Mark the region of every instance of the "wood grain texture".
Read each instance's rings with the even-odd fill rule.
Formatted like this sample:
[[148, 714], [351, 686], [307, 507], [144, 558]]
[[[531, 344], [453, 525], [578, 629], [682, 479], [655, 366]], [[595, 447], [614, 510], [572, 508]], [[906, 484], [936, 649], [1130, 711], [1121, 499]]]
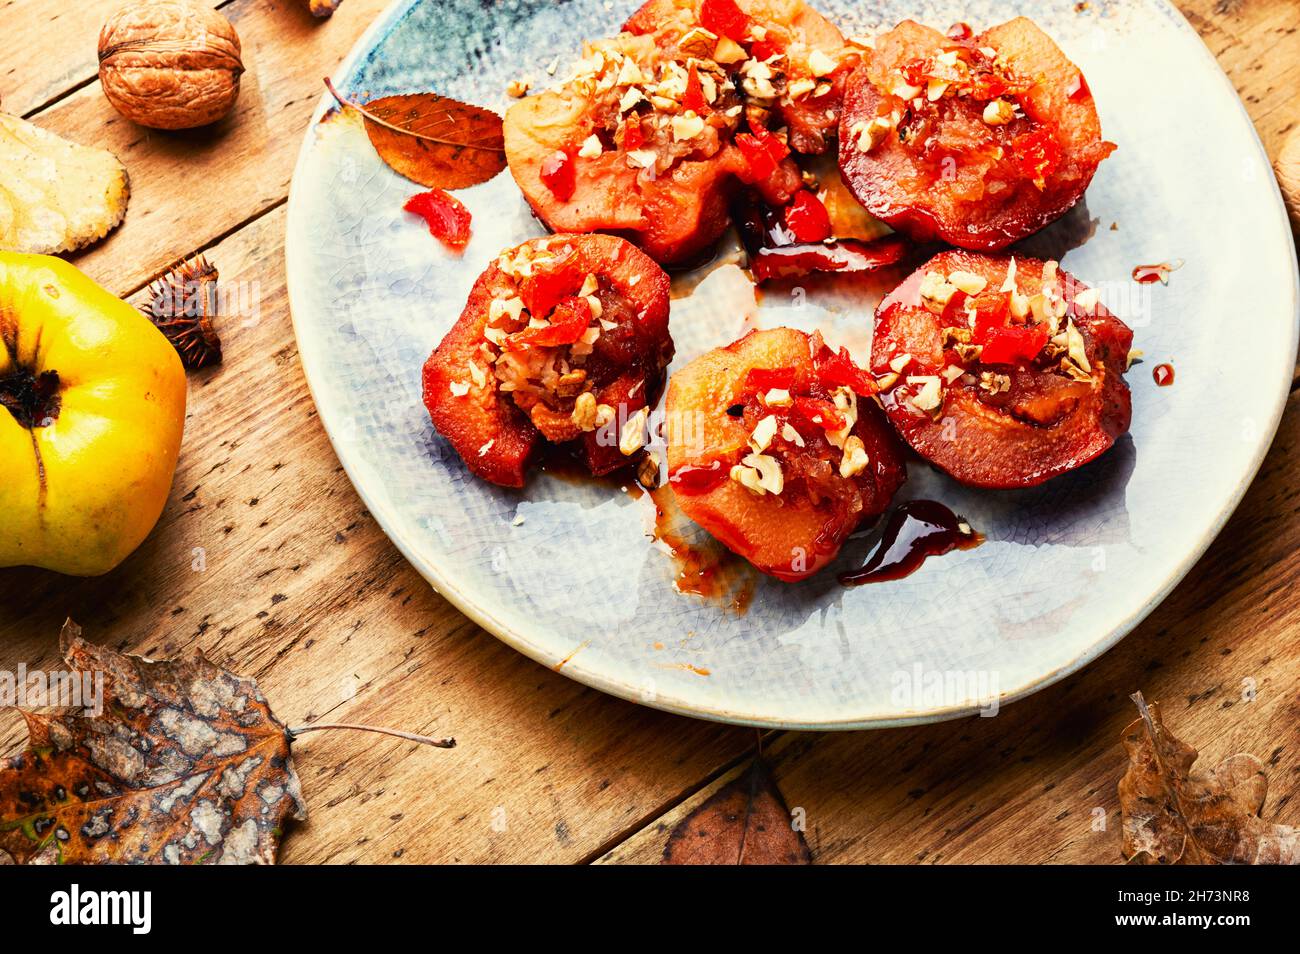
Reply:
[[[122, 567], [103, 578], [78, 581], [35, 569], [0, 571], [0, 668], [55, 666], [58, 629], [67, 615], [83, 624], [86, 638], [150, 656], [170, 656], [197, 646], [222, 665], [257, 678], [277, 714], [291, 724], [322, 720], [375, 724], [458, 738], [456, 750], [435, 750], [379, 736], [342, 732], [306, 735], [294, 748], [312, 819], [285, 842], [285, 861], [575, 861], [587, 857], [689, 791], [750, 743], [750, 731], [664, 715], [603, 695], [537, 665], [480, 630], [433, 592], [387, 540], [350, 486], [320, 426], [301, 371], [288, 315], [281, 251], [285, 212], [280, 207], [208, 251], [227, 289], [251, 283], [257, 308], [219, 320], [226, 363], [191, 375], [186, 438], [171, 498], [159, 526]], [[24, 739], [16, 713], [0, 713], [0, 752], [15, 751]]]
[[[1079, 673], [993, 716], [904, 729], [835, 734], [784, 733], [765, 752], [789, 807], [806, 812], [808, 841], [817, 863], [1118, 863], [1120, 842], [1117, 785], [1126, 763], [1119, 736], [1136, 712], [1128, 697], [1135, 689], [1162, 703], [1171, 732], [1195, 747], [1209, 766], [1234, 753], [1248, 751], [1267, 762], [1271, 790], [1262, 815], [1270, 821], [1300, 824], [1300, 641], [1300, 602], [1291, 586], [1300, 568], [1294, 541], [1300, 532], [1300, 489], [1293, 476], [1300, 453], [1300, 395], [1292, 397], [1273, 448], [1238, 512], [1192, 572], [1145, 622], [1106, 655]], [[717, 787], [709, 786], [608, 853], [602, 863], [656, 863], [673, 826]]]
[[[295, 751], [312, 817], [285, 840], [286, 861], [654, 861], [674, 818], [703, 797], [752, 749], [754, 733], [673, 717], [601, 696], [533, 663], [479, 630], [431, 590], [380, 532], [344, 475], [317, 420], [298, 361], [283, 288], [283, 208], [294, 158], [325, 76], [386, 2], [347, 0], [329, 22], [313, 21], [298, 0], [235, 0], [221, 6], [242, 37], [247, 69], [236, 114], [213, 129], [177, 134], [149, 132], [120, 119], [92, 81], [37, 113], [37, 121], [79, 141], [105, 143], [127, 162], [136, 191], [124, 227], [76, 262], [120, 294], [135, 291], [173, 260], [204, 247], [229, 282], [256, 289], [256, 313], [222, 319], [225, 365], [192, 375], [186, 440], [173, 494], [159, 527], [123, 567], [99, 580], [73, 581], [33, 569], [0, 571], [0, 667], [53, 665], [58, 627], [67, 614], [80, 619], [89, 638], [160, 657], [201, 645], [219, 662], [258, 678], [279, 715], [294, 723], [327, 717], [457, 736], [460, 746], [449, 752], [344, 732], [305, 735]], [[1300, 451], [1300, 412], [1292, 406], [1268, 461], [1238, 514], [1189, 578], [1143, 626], [1092, 667], [993, 718], [876, 733], [774, 735], [767, 751], [789, 805], [807, 810], [808, 839], [818, 861], [1118, 861], [1115, 788], [1124, 763], [1118, 733], [1132, 717], [1126, 695], [1136, 687], [1166, 703], [1170, 727], [1213, 759], [1243, 749], [1269, 760], [1273, 790], [1265, 816], [1295, 821], [1298, 652], [1291, 639], [1300, 610], [1288, 587], [1298, 568], [1291, 547], [1300, 505], [1291, 472]], [[1234, 78], [1271, 154], [1299, 118], [1300, 43], [1293, 0], [1189, 0], [1179, 4]], [[9, 112], [34, 110], [93, 77], [94, 38], [108, 2], [51, 8], [37, 0], [12, 1], [0, 8], [6, 52], [0, 91]], [[21, 746], [18, 718], [0, 713], [0, 752]], [[1258, 685], [1254, 703], [1239, 701], [1247, 677]], [[1101, 809], [1108, 830], [1093, 832], [1093, 809]]]

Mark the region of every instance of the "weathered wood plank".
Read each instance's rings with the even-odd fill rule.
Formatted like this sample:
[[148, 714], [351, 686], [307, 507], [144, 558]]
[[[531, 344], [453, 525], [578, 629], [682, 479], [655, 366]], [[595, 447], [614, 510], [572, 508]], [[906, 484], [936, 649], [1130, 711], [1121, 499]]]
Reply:
[[[299, 744], [299, 765], [313, 819], [288, 838], [284, 858], [291, 861], [578, 861], [681, 797], [750, 744], [752, 732], [669, 716], [609, 698], [535, 664], [481, 631], [429, 588], [372, 521], [343, 473], [318, 422], [301, 370], [288, 316], [281, 257], [285, 209], [279, 208], [220, 243], [209, 254], [228, 287], [253, 282], [260, 314], [222, 319], [225, 365], [192, 375], [186, 437], [171, 499], [159, 527], [123, 567], [101, 579], [75, 580], [32, 569], [0, 571], [0, 668], [55, 666], [58, 627], [69, 614], [83, 624], [87, 637], [158, 657], [202, 647], [216, 660], [257, 678], [279, 715], [295, 724], [324, 717], [456, 736], [460, 746], [448, 752], [351, 732], [308, 734]], [[23, 743], [18, 718], [11, 712], [0, 714], [0, 752], [11, 753]]]
[[[1270, 795], [1263, 816], [1272, 821], [1300, 823], [1294, 802], [1300, 791], [1300, 644], [1293, 637], [1300, 625], [1300, 596], [1291, 585], [1300, 570], [1294, 542], [1300, 533], [1300, 488], [1293, 474], [1300, 453], [1300, 396], [1293, 397], [1273, 448], [1241, 507], [1192, 573], [1137, 630], [1086, 670], [1001, 711], [997, 716], [912, 728], [848, 734], [786, 734], [767, 750], [774, 774], [791, 808], [802, 807], [807, 815], [807, 837], [817, 863], [1041, 863], [1114, 863], [1120, 861], [1117, 785], [1126, 765], [1119, 734], [1136, 713], [1128, 697], [1135, 689], [1165, 704], [1167, 725], [1212, 764], [1234, 752], [1249, 751], [1269, 762]], [[656, 863], [670, 830], [717, 786], [708, 787], [604, 856], [604, 863]]]
[[[0, 107], [12, 114], [23, 115], [46, 104], [75, 87], [90, 81], [97, 75], [98, 63], [97, 53], [100, 30], [110, 14], [125, 5], [124, 0], [80, 0], [74, 3], [51, 3], [46, 0], [6, 0], [0, 3], [0, 31], [4, 44], [3, 66], [0, 70]], [[230, 0], [208, 0], [212, 6], [219, 7]]]
[[176, 257], [228, 234], [243, 222], [285, 200], [303, 133], [322, 86], [321, 78], [331, 72], [388, 0], [348, 0], [328, 22], [318, 22], [291, 0], [238, 0], [222, 8], [240, 34], [246, 69], [234, 113], [212, 127], [172, 133], [143, 129], [118, 116], [95, 82], [34, 117], [42, 125], [78, 141], [102, 145], [116, 153], [131, 173], [132, 195], [125, 222], [105, 241], [73, 258], [82, 269], [120, 293], [134, 290], [165, 268]]

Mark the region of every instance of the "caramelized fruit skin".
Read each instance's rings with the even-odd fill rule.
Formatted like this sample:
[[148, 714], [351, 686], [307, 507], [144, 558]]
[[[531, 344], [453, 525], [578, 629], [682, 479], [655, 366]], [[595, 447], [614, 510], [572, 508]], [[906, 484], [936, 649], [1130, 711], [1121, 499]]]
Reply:
[[[729, 548], [769, 575], [791, 583], [809, 577], [833, 559], [845, 539], [863, 520], [882, 514], [905, 477], [902, 448], [876, 404], [868, 398], [858, 400], [859, 416], [852, 432], [862, 440], [870, 462], [866, 469], [851, 480], [859, 509], [852, 511], [824, 499], [819, 506], [789, 483], [783, 493], [758, 496], [724, 474], [748, 452], [752, 424], [727, 412], [748, 398], [747, 378], [751, 371], [793, 368], [801, 384], [814, 375], [809, 336], [799, 331], [781, 328], [753, 332], [727, 346], [706, 353], [672, 375], [667, 394], [667, 451], [670, 480], [682, 510]], [[690, 488], [673, 477], [696, 467], [705, 471], [717, 460], [720, 478]]]
[[[1041, 360], [1008, 365], [970, 365], [976, 378], [983, 369], [1007, 376], [1009, 389], [995, 395], [963, 378], [945, 386], [942, 407], [930, 413], [916, 409], [896, 387], [882, 395], [887, 413], [896, 430], [919, 454], [963, 483], [988, 488], [1015, 488], [1035, 485], [1085, 464], [1107, 451], [1131, 423], [1131, 394], [1123, 377], [1132, 340], [1132, 331], [1099, 302], [1090, 309], [1080, 309], [1073, 299], [1087, 287], [1059, 269], [1057, 279], [1068, 309], [1061, 326], [1072, 320], [1082, 337], [1092, 372], [1092, 382], [1071, 381]], [[904, 353], [913, 356], [906, 375], [936, 374], [959, 359], [945, 347], [942, 328], [968, 325], [960, 307], [945, 319], [920, 304], [919, 287], [926, 272], [967, 272], [987, 279], [986, 289], [974, 298], [983, 306], [998, 296], [1012, 258], [954, 250], [941, 253], [902, 283], [878, 308], [873, 346], [873, 371], [879, 376], [891, 371], [889, 360]], [[1016, 279], [1021, 292], [1031, 297], [1043, 287], [1044, 261], [1016, 256]]]
[[[502, 271], [497, 259], [476, 280], [462, 314], [430, 356], [423, 368], [423, 397], [435, 428], [449, 441], [475, 475], [503, 487], [523, 487], [528, 468], [544, 440], [536, 426], [508, 394], [498, 390], [492, 367], [481, 358], [492, 299], [519, 293], [515, 280]], [[604, 235], [557, 235], [523, 244], [534, 249], [543, 240], [553, 249], [571, 247], [573, 253], [565, 262], [575, 279], [572, 296], [588, 272], [604, 278], [627, 306], [616, 328], [602, 333], [585, 365], [595, 383], [596, 400], [631, 414], [659, 395], [673, 348], [668, 326], [669, 278], [650, 258], [620, 238]], [[602, 443], [592, 431], [577, 439], [575, 450], [594, 475], [607, 473], [630, 462], [613, 441]], [[467, 372], [469, 362], [477, 360], [487, 379], [485, 386], [476, 386]], [[451, 385], [469, 385], [468, 393], [457, 397]]]
[[[1033, 233], [1061, 216], [1081, 199], [1099, 164], [1115, 147], [1103, 140], [1093, 97], [1079, 70], [1031, 20], [1018, 17], [965, 41], [953, 40], [928, 27], [906, 20], [878, 39], [875, 57], [856, 70], [848, 81], [840, 124], [840, 167], [845, 183], [868, 211], [919, 242], [939, 239], [964, 249], [994, 251]], [[991, 126], [981, 117], [986, 102], [951, 95], [914, 112], [886, 91], [900, 68], [945, 50], [960, 49], [976, 61], [987, 63], [981, 48], [998, 50], [997, 61], [1030, 84], [1025, 91], [1011, 95], [1023, 113], [1004, 125]], [[1039, 130], [1049, 132], [1060, 154], [1040, 188], [1016, 163], [1015, 138]], [[850, 130], [897, 106], [905, 112], [900, 126], [911, 137], [904, 143], [894, 128], [870, 151], [859, 150]]]
[[[597, 112], [588, 98], [562, 89], [529, 96], [512, 105], [504, 117], [505, 154], [513, 177], [538, 218], [556, 232], [606, 232], [627, 238], [662, 265], [684, 265], [700, 259], [717, 241], [729, 223], [728, 208], [749, 166], [729, 134], [720, 132], [720, 146], [711, 154], [687, 154], [653, 177], [628, 165], [626, 149], [608, 144], [599, 156], [584, 158], [575, 154], [587, 136], [598, 134], [609, 140], [605, 117]], [[815, 100], [782, 110], [773, 125], [787, 125], [791, 147], [804, 152], [824, 151], [833, 137], [844, 86], [850, 71], [847, 67], [827, 79], [832, 90]], [[842, 50], [845, 41], [836, 27], [800, 0], [737, 0], [741, 10], [757, 22], [779, 24], [806, 45], [832, 51]], [[628, 19], [623, 30], [634, 35], [631, 45], [642, 56], [651, 56], [657, 46], [671, 47], [698, 17], [699, 0], [649, 0]], [[755, 185], [773, 205], [784, 205], [803, 183], [793, 158], [780, 160], [776, 172]], [[573, 193], [557, 195], [543, 180], [543, 165], [558, 153], [566, 153], [572, 165]]]

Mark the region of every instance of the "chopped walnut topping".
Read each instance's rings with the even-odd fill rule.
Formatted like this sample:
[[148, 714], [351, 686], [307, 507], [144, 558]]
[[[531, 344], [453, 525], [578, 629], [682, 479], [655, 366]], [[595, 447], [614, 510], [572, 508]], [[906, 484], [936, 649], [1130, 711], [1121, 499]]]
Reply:
[[889, 366], [893, 372], [902, 373], [911, 362], [913, 357], [908, 353], [903, 353], [896, 356], [889, 361]]
[[752, 453], [745, 456], [742, 460], [742, 465], [752, 469], [758, 473], [759, 478], [758, 483], [762, 490], [777, 495], [783, 492], [784, 486], [783, 474], [779, 461], [774, 457], [764, 454], [756, 454]]
[[860, 438], [855, 435], [851, 435], [846, 439], [840, 464], [839, 471], [840, 477], [851, 478], [862, 472], [869, 463], [869, 457]]
[[1130, 369], [1134, 362], [1144, 357], [1144, 351], [1140, 349], [1131, 349], [1127, 355], [1125, 371], [1126, 370]]
[[1072, 320], [1067, 322], [1066, 335], [1066, 342], [1070, 360], [1086, 373], [1090, 373], [1092, 369], [1087, 357], [1084, 339]]
[[890, 89], [890, 93], [897, 98], [905, 100], [912, 100], [919, 96], [923, 87], [912, 85], [900, 74], [895, 77]]
[[941, 99], [950, 86], [947, 81], [932, 78], [927, 81], [926, 94], [927, 101], [936, 102]]
[[644, 487], [651, 490], [657, 488], [660, 480], [660, 459], [654, 452], [647, 452], [637, 466], [636, 472], [638, 482]]
[[491, 449], [495, 442], [495, 438], [489, 440], [480, 447], [478, 451], [478, 456], [481, 457], [485, 456]]
[[1091, 288], [1078, 292], [1074, 297], [1074, 304], [1076, 312], [1090, 315], [1094, 314], [1101, 295], [1100, 290]]
[[[556, 385], [556, 393], [562, 397], [572, 397], [582, 392], [587, 380], [587, 372], [582, 369], [577, 369], [561, 374]], [[594, 415], [594, 396], [592, 402], [592, 411]], [[585, 393], [589, 395], [590, 391]]]
[[1003, 99], [996, 99], [989, 102], [983, 111], [982, 118], [986, 124], [995, 126], [1008, 124], [1014, 119], [1015, 110], [1012, 104]]
[[532, 82], [527, 78], [512, 79], [507, 85], [506, 89], [507, 95], [513, 98], [520, 98], [526, 95], [530, 88]]
[[631, 87], [621, 96], [619, 104], [619, 113], [627, 113], [646, 98], [644, 92], [640, 89], [636, 87]]
[[1016, 278], [1016, 262], [1013, 255], [1010, 260], [1005, 280], [999, 290], [1004, 293], [1018, 292], [1018, 288]]
[[741, 45], [726, 37], [720, 37], [714, 49], [712, 59], [721, 64], [730, 65], [746, 60], [748, 55]]
[[697, 26], [689, 30], [678, 42], [678, 49], [683, 53], [689, 56], [701, 58], [707, 58], [711, 56], [718, 43], [719, 37], [712, 32], [702, 27]]
[[987, 280], [978, 274], [958, 270], [950, 273], [947, 277], [947, 281], [963, 292], [969, 295], [975, 295], [982, 291], [987, 285]]
[[1008, 296], [1008, 307], [1010, 312], [1013, 317], [1022, 322], [1027, 318], [1030, 313], [1030, 301], [1028, 297], [1013, 289]]
[[630, 456], [638, 451], [645, 445], [646, 439], [645, 429], [648, 416], [648, 409], [641, 408], [624, 422], [620, 433], [619, 448], [621, 453], [625, 456]]
[[585, 158], [597, 158], [603, 153], [603, 147], [599, 138], [593, 134], [585, 139], [578, 151], [578, 156]]
[[704, 120], [690, 110], [681, 115], [674, 116], [671, 122], [672, 132], [674, 140], [680, 141], [693, 139], [704, 131], [706, 125]]
[[945, 347], [960, 344], [969, 344], [972, 340], [972, 329], [953, 326], [955, 327], [944, 327], [942, 330], [942, 342]]
[[1011, 381], [1008, 375], [983, 370], [980, 375], [979, 387], [991, 394], [996, 394], [1009, 391], [1011, 385]]
[[787, 422], [782, 426], [781, 435], [785, 440], [799, 447], [803, 447], [807, 444], [802, 436], [792, 425]]
[[583, 391], [577, 398], [571, 416], [572, 423], [586, 433], [595, 430], [597, 426], [597, 404], [594, 394], [590, 391]]
[[819, 78], [829, 75], [834, 72], [837, 67], [836, 61], [819, 49], [815, 48], [809, 53], [807, 61], [809, 70], [813, 76]]
[[596, 413], [595, 426], [598, 428], [604, 428], [614, 421], [617, 415], [615, 408], [607, 404], [599, 404], [596, 408]]
[[952, 364], [945, 367], [942, 372], [942, 376], [947, 384], [951, 384], [965, 373], [965, 369], [961, 366], [956, 364]]
[[771, 389], [764, 394], [764, 403], [770, 407], [783, 407], [792, 405], [792, 398], [790, 392], [786, 389]]
[[449, 384], [450, 393], [455, 397], [464, 397], [470, 391], [470, 386], [467, 382], [459, 381], [451, 381]]
[[755, 427], [749, 439], [750, 446], [757, 452], [765, 451], [778, 431], [778, 422], [775, 416], [769, 414], [762, 418]]
[[953, 294], [957, 291], [957, 287], [946, 280], [943, 275], [937, 272], [930, 271], [925, 273], [920, 284], [919, 293], [923, 305], [932, 312], [937, 314], [942, 312]]
[[656, 151], [652, 149], [640, 149], [627, 152], [626, 161], [629, 167], [642, 169], [653, 167], [658, 157]]
[[875, 378], [878, 390], [882, 392], [890, 390], [897, 384], [901, 377], [899, 373], [891, 371]]
[[941, 378], [937, 375], [915, 375], [906, 377], [907, 384], [920, 386], [918, 392], [907, 400], [919, 410], [926, 412], [938, 409], [943, 403], [943, 391]]
[[850, 130], [850, 135], [854, 140], [858, 151], [868, 153], [877, 147], [887, 136], [894, 127], [892, 122], [887, 117], [877, 117], [869, 122], [855, 122]]
[[981, 357], [983, 349], [982, 345], [970, 343], [959, 343], [954, 345], [953, 349], [963, 363], [970, 364], [976, 361]]
[[483, 369], [477, 362], [471, 361], [466, 366], [475, 387], [482, 388], [487, 382], [487, 376]]

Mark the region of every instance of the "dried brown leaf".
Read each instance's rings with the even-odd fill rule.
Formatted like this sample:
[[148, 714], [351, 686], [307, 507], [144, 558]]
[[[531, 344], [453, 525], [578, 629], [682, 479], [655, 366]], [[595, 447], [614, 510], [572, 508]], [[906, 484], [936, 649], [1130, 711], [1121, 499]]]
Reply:
[[69, 620], [60, 639], [65, 659], [73, 673], [103, 673], [103, 708], [98, 716], [79, 709], [49, 715], [23, 711], [29, 729], [29, 748], [0, 767], [0, 855], [7, 851], [20, 863], [273, 863], [286, 819], [306, 817], [286, 728], [273, 714], [254, 681], [221, 669], [198, 653], [175, 661], [148, 661], [81, 640], [79, 628]]
[[354, 109], [362, 115], [368, 137], [382, 160], [399, 174], [428, 188], [459, 189], [485, 182], [500, 172], [506, 165], [501, 117], [489, 110], [432, 93], [406, 94], [384, 97], [360, 105], [343, 98], [328, 78], [324, 81], [331, 93], [344, 109]]
[[1132, 696], [1141, 716], [1126, 728], [1122, 740], [1131, 762], [1119, 785], [1123, 831], [1122, 853], [1126, 860], [1138, 864], [1300, 864], [1300, 827], [1267, 823], [1258, 817], [1267, 796], [1267, 780], [1262, 761], [1249, 754], [1232, 755], [1210, 771], [1194, 769], [1198, 751], [1172, 735], [1163, 723], [1157, 704], [1147, 704], [1140, 692]]
[[811, 864], [811, 855], [802, 833], [794, 828], [789, 811], [764, 762], [756, 756], [747, 771], [720, 789], [688, 815], [673, 831], [665, 846], [662, 863], [680, 865], [792, 865]]

